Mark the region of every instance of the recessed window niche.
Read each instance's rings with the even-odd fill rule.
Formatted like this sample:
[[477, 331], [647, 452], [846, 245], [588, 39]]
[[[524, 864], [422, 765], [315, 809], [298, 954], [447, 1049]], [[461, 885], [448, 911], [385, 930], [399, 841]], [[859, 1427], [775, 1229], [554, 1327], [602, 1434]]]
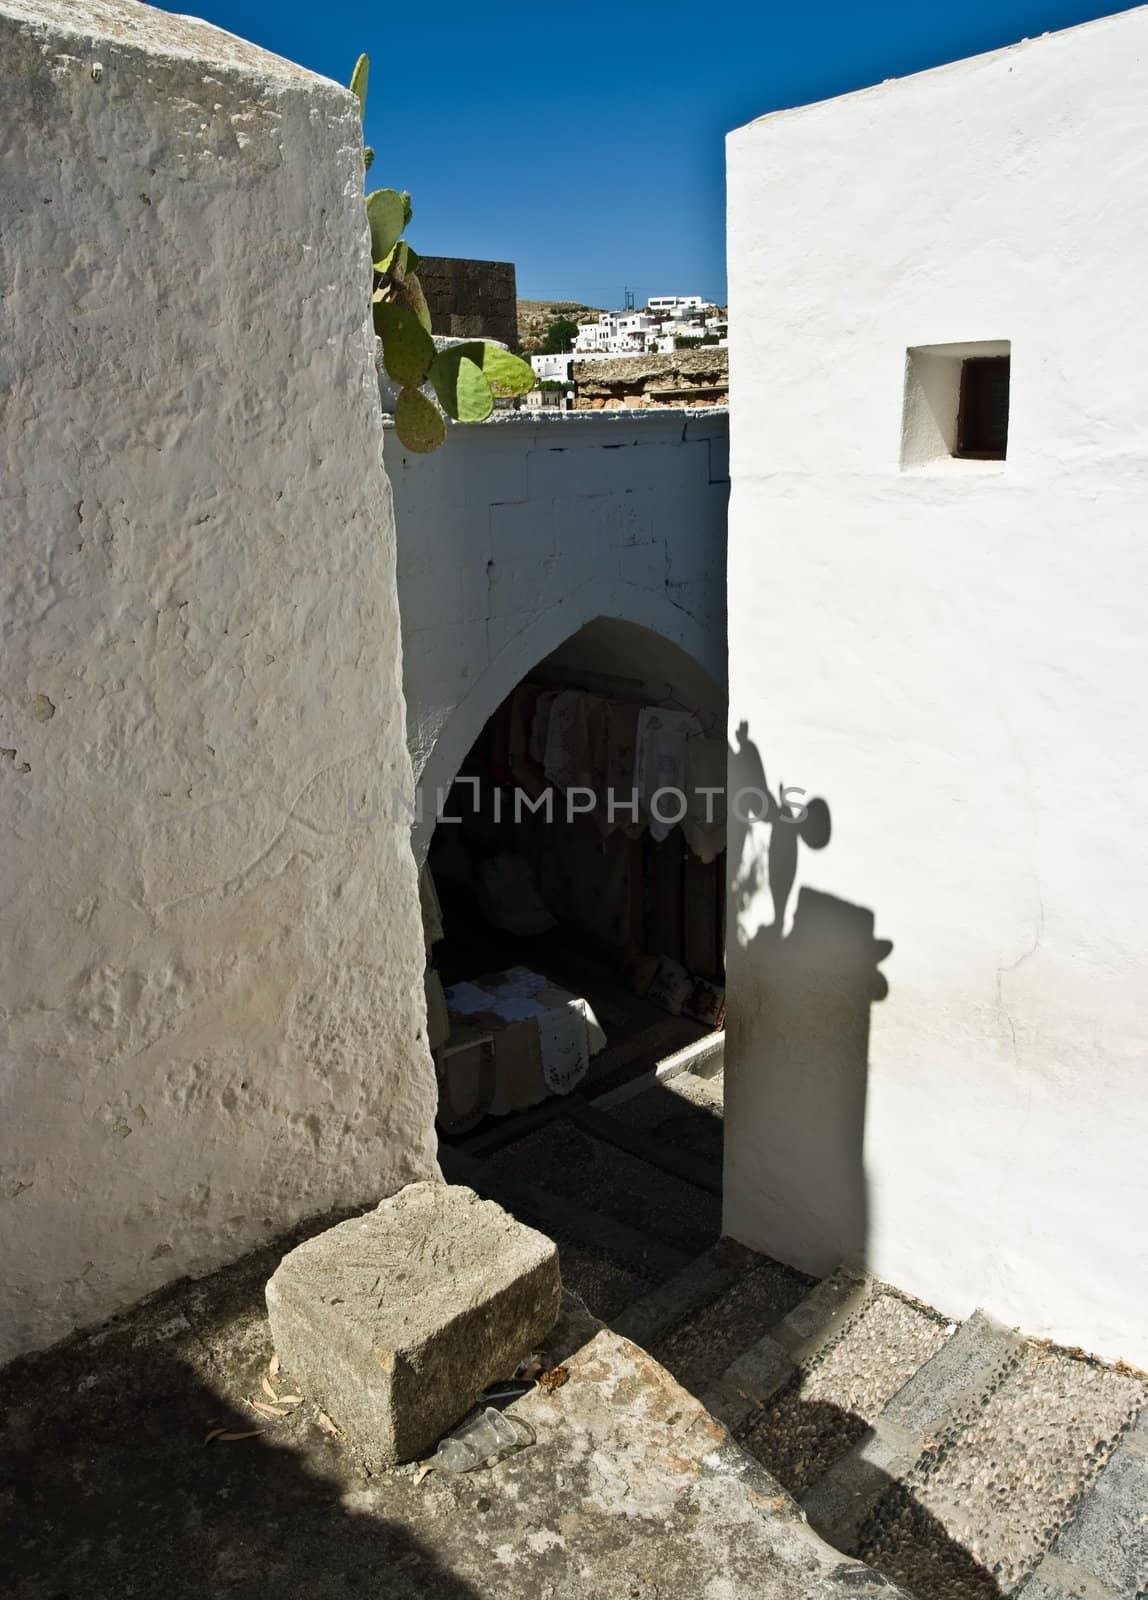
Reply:
[[948, 463], [960, 471], [959, 462], [999, 463], [1005, 460], [1007, 446], [1011, 345], [1007, 340], [911, 347], [907, 353], [900, 464], [906, 469]]

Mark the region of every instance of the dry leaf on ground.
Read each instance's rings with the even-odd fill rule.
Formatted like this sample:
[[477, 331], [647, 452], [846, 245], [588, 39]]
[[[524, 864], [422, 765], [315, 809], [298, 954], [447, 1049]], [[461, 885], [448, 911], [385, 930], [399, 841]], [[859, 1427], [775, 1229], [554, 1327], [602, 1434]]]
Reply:
[[289, 1414], [289, 1409], [278, 1408], [257, 1400], [253, 1400], [248, 1403], [260, 1414], [280, 1421]]

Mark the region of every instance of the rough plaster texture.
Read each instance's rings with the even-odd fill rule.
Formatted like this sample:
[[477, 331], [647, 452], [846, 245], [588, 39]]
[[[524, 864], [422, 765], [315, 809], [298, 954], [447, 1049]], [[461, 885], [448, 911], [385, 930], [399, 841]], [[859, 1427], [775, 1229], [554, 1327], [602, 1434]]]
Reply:
[[[980, 1304], [1006, 1322], [1114, 1357], [1148, 1362], [1145, 1040], [1148, 1035], [1148, 772], [1143, 735], [1148, 677], [1145, 415], [1148, 410], [1148, 327], [1142, 314], [1148, 226], [1148, 10], [1142, 9], [856, 95], [764, 119], [734, 133], [728, 143], [732, 353], [731, 726], [746, 718], [768, 773], [827, 797], [835, 827], [827, 850], [801, 853], [797, 880], [876, 914], [875, 932], [894, 947], [862, 1008], [871, 1025], [846, 1038], [844, 1070], [862, 1079], [863, 1127], [839, 1128], [842, 1102], [791, 1046], [778, 1059], [764, 977], [772, 969], [765, 827], [751, 826], [731, 898], [727, 1067], [727, 1227], [738, 1239], [815, 1271], [831, 1266], [842, 1245], [839, 1199], [864, 1178], [854, 1213], [869, 1211], [860, 1248], [881, 1276], [960, 1317]], [[1011, 340], [1011, 414], [1006, 462], [939, 460], [901, 470], [906, 351], [983, 340]]]
[[562, 1293], [556, 1244], [464, 1186], [432, 1182], [409, 1185], [363, 1217], [349, 1219], [291, 1250], [266, 1286], [271, 1331], [283, 1366], [344, 1430], [366, 1462], [385, 1465], [422, 1456], [470, 1410], [488, 1384], [507, 1379], [553, 1329]]
[[5, 581], [0, 972], [4, 1037], [0, 1089], [0, 1248], [5, 1260], [0, 1356], [45, 1344], [179, 1275], [216, 1266], [303, 1216], [369, 1200], [433, 1173], [433, 1074], [423, 1035], [422, 962], [414, 868], [404, 834], [349, 821], [348, 785], [410, 780], [402, 711], [392, 515], [379, 457], [382, 423], [363, 315], [368, 279], [356, 104], [346, 92], [204, 24], [116, 0], [33, 6], [5, 0], [0, 16], [5, 101], [0, 283], [6, 332], [0, 356]]
[[[450, 428], [444, 448], [432, 458], [411, 456], [388, 429], [385, 451], [395, 502], [408, 728], [414, 768], [426, 795], [424, 817], [433, 819], [435, 789], [449, 783], [487, 719], [519, 681], [586, 624], [604, 618], [635, 624], [633, 652], [600, 653], [599, 668], [617, 675], [634, 674], [644, 630], [690, 656], [720, 696], [724, 692], [725, 522], [728, 491], [727, 418], [723, 412], [695, 418], [669, 412], [655, 416], [528, 418], [521, 414], [482, 426]], [[431, 828], [416, 829], [416, 846], [425, 848]]]

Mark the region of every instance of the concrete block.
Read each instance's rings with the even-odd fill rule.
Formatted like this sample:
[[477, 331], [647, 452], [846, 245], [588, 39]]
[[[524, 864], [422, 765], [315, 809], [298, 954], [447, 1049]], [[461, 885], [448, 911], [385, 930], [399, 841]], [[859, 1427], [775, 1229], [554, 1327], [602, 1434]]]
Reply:
[[423, 1181], [406, 1187], [365, 1215], [343, 1223], [305, 1242], [287, 1255], [267, 1285], [266, 1296], [275, 1347], [284, 1368], [331, 1417], [370, 1464], [386, 1465], [422, 1456], [468, 1410], [486, 1385], [512, 1374], [520, 1360], [549, 1333], [558, 1315], [561, 1289], [555, 1243], [464, 1187]]

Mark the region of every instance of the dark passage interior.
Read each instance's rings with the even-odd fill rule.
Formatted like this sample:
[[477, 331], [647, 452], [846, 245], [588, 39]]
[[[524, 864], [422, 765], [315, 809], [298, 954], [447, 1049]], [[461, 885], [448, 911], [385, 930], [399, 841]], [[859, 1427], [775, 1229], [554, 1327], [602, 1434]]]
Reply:
[[697, 797], [697, 784], [725, 785], [724, 699], [708, 677], [677, 647], [633, 625], [599, 618], [544, 661], [494, 711], [462, 764], [434, 833], [422, 879], [428, 967], [428, 1010], [440, 1087], [440, 1131], [448, 1141], [487, 1131], [572, 1091], [595, 1097], [648, 1073], [675, 1053], [720, 1033], [724, 1018], [725, 833], [723, 793]]

